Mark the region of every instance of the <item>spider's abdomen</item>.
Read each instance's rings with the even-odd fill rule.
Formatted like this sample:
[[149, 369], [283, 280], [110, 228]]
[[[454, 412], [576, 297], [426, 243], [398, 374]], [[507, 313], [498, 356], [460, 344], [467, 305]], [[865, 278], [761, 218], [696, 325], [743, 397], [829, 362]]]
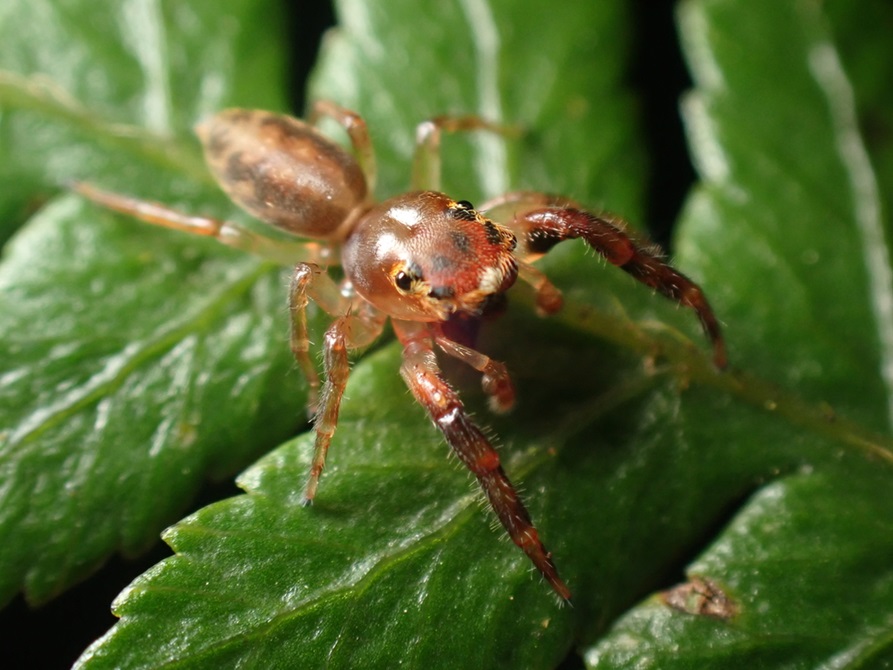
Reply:
[[231, 199], [252, 215], [285, 230], [305, 237], [332, 238], [367, 196], [367, 184], [363, 172], [353, 156], [309, 125], [295, 118], [257, 110], [228, 109], [198, 126], [196, 130], [203, 144], [207, 163], [218, 182]]

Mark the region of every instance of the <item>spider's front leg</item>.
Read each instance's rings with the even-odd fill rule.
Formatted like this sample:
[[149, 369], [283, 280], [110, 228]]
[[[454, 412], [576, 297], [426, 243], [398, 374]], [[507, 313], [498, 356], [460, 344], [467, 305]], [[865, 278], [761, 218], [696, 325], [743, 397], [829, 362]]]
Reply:
[[723, 369], [727, 363], [727, 355], [719, 323], [701, 288], [686, 276], [676, 270], [663, 259], [655, 245], [641, 243], [624, 230], [624, 223], [616, 219], [592, 214], [570, 200], [533, 192], [519, 192], [509, 194], [482, 206], [489, 216], [512, 229], [518, 237], [524, 255], [521, 276], [534, 285], [538, 295], [538, 304], [543, 311], [552, 312], [561, 306], [560, 295], [543, 274], [526, 264], [544, 254], [563, 240], [581, 238], [610, 263], [621, 268], [636, 279], [674, 301], [695, 311], [706, 334], [712, 344], [714, 365]]
[[394, 321], [394, 329], [404, 348], [401, 374], [414, 397], [426, 410], [460, 460], [475, 476], [502, 524], [515, 544], [521, 548], [557, 593], [566, 600], [570, 600], [570, 592], [559, 576], [550, 554], [543, 545], [529, 514], [500, 464], [499, 455], [481, 430], [470, 418], [457, 393], [444, 379], [437, 363], [434, 351], [434, 337], [426, 324], [412, 322]]
[[[291, 317], [291, 346], [294, 357], [308, 379], [308, 410], [314, 415], [315, 445], [303, 501], [303, 505], [309, 505], [315, 497], [328, 450], [337, 425], [340, 406], [349, 375], [348, 350], [365, 347], [381, 334], [386, 318], [365, 302], [355, 304], [341, 294], [339, 286], [317, 266], [303, 263], [296, 266], [292, 279], [289, 302]], [[309, 353], [309, 339], [307, 330], [306, 307], [312, 298], [325, 312], [338, 316], [325, 333], [323, 351], [325, 379], [317, 402], [318, 377]]]

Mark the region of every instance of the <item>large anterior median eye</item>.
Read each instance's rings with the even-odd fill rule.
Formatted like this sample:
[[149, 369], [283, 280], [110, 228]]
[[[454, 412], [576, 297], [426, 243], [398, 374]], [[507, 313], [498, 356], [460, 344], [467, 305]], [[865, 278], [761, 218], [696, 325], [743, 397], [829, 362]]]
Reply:
[[406, 273], [400, 270], [395, 276], [394, 281], [397, 288], [403, 291], [407, 291], [411, 288], [413, 279]]
[[415, 270], [411, 267], [401, 269], [397, 270], [393, 277], [394, 284], [400, 291], [409, 292], [417, 282], [422, 281], [421, 273]]

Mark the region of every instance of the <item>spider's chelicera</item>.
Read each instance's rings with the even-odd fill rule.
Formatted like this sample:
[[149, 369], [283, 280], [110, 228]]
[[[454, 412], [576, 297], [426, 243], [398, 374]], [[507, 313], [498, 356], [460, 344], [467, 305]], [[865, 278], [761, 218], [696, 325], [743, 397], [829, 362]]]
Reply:
[[[506, 531], [560, 596], [568, 600], [570, 594], [489, 440], [467, 413], [459, 397], [440, 372], [435, 348], [479, 370], [491, 408], [499, 413], [510, 409], [516, 397], [505, 365], [450, 337], [450, 322], [482, 315], [520, 278], [533, 286], [539, 312], [550, 315], [561, 307], [561, 293], [531, 263], [565, 239], [581, 238], [610, 262], [662, 294], [695, 311], [713, 345], [715, 365], [724, 367], [726, 356], [718, 322], [699, 286], [669, 266], [650, 246], [638, 244], [611, 219], [590, 213], [567, 199], [531, 192], [513, 192], [476, 207], [440, 193], [440, 132], [481, 129], [498, 131], [502, 128], [474, 116], [437, 118], [419, 125], [413, 173], [413, 191], [376, 203], [372, 196], [376, 174], [374, 155], [364, 121], [356, 114], [326, 101], [315, 104], [313, 118], [331, 117], [348, 131], [354, 151], [349, 153], [304, 121], [263, 111], [234, 109], [223, 111], [198, 128], [210, 170], [231, 199], [255, 217], [308, 240], [281, 242], [225, 221], [187, 215], [161, 205], [104, 191], [83, 182], [73, 188], [97, 203], [151, 223], [215, 237], [225, 244], [295, 265], [290, 288], [291, 349], [309, 382], [309, 407], [315, 418], [315, 449], [303, 499], [309, 504], [315, 497], [349, 373], [348, 352], [374, 342], [389, 319], [404, 351], [400, 374], [462, 462], [474, 474]], [[324, 382], [322, 386], [309, 352], [306, 311], [310, 299], [335, 318], [324, 337]], [[345, 278], [337, 283], [322, 269], [339, 262]]]

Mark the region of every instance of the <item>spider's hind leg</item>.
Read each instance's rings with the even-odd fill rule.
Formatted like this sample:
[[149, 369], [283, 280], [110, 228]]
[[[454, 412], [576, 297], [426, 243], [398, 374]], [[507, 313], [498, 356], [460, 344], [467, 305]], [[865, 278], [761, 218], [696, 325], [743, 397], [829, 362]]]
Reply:
[[718, 368], [725, 368], [727, 361], [726, 350], [719, 323], [703, 292], [699, 286], [666, 262], [655, 245], [638, 241], [632, 234], [626, 232], [624, 223], [618, 219], [590, 213], [571, 201], [539, 193], [518, 192], [506, 195], [483, 206], [487, 216], [512, 229], [518, 237], [522, 257], [521, 277], [534, 285], [541, 310], [550, 311], [548, 304], [560, 305], [560, 298], [556, 299], [557, 292], [544, 276], [527, 263], [545, 254], [555, 245], [565, 240], [581, 238], [608, 261], [668, 298], [693, 310], [697, 315], [704, 331], [713, 346], [713, 361]]
[[317, 100], [312, 106], [308, 122], [317, 127], [321, 118], [326, 117], [332, 119], [346, 131], [354, 150], [356, 158], [365, 176], [368, 193], [374, 193], [377, 177], [377, 165], [374, 151], [365, 120], [359, 114], [327, 100]]
[[75, 181], [68, 184], [71, 189], [97, 205], [153, 225], [164, 227], [195, 235], [214, 238], [227, 246], [254, 254], [264, 259], [286, 265], [291, 265], [300, 261], [323, 263], [329, 250], [321, 243], [304, 240], [288, 240], [281, 236], [271, 237], [229, 221], [208, 217], [187, 214], [157, 202], [144, 200], [102, 189], [89, 183]]

